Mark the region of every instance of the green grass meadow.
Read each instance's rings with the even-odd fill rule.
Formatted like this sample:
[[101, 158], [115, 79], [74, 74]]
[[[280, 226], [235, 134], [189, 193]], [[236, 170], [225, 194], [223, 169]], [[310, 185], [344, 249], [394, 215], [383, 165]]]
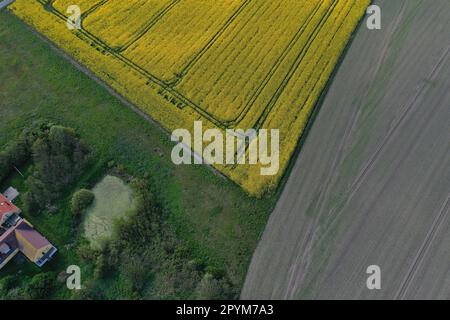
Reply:
[[[148, 174], [167, 211], [167, 220], [173, 227], [177, 235], [188, 247], [193, 257], [207, 264], [223, 270], [237, 288], [242, 285], [252, 255], [276, 199], [276, 194], [257, 199], [247, 196], [242, 189], [203, 166], [174, 166], [170, 158], [172, 144], [167, 134], [125, 106], [94, 81], [78, 70], [40, 39], [21, 21], [3, 10], [0, 14], [0, 138], [0, 149], [6, 145], [35, 120], [45, 119], [61, 125], [74, 128], [93, 150], [95, 160], [77, 185], [59, 203], [60, 211], [53, 216], [43, 215], [36, 218], [30, 217], [30, 221], [60, 249], [59, 257], [46, 268], [60, 273], [67, 265], [78, 262], [70, 245], [80, 237], [71, 227], [71, 215], [68, 205], [72, 193], [77, 188], [86, 186], [87, 181], [100, 180], [107, 163], [111, 161], [124, 166], [131, 175], [138, 177]], [[25, 276], [37, 273], [39, 269], [26, 262], [18, 265], [13, 263], [2, 271], [0, 275], [16, 271], [19, 266]], [[19, 189], [23, 188], [22, 178], [17, 174], [4, 184], [12, 184]], [[62, 289], [56, 297], [67, 297]]]

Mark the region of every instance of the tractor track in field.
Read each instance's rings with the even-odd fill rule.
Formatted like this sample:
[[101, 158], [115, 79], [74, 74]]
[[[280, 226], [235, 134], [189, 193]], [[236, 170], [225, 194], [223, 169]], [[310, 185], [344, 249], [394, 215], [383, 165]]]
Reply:
[[[384, 27], [381, 32], [372, 32], [364, 28], [359, 30], [330, 88], [308, 137], [302, 148], [302, 153], [294, 166], [278, 203], [271, 216], [253, 257], [241, 295], [241, 299], [365, 299], [448, 298], [450, 283], [448, 279], [448, 246], [444, 241], [450, 236], [447, 221], [449, 217], [449, 176], [444, 170], [448, 167], [448, 127], [445, 122], [449, 115], [447, 105], [450, 98], [447, 92], [450, 48], [445, 31], [449, 26], [450, 6], [445, 0], [437, 0], [432, 8], [420, 0], [375, 0], [384, 10]], [[382, 272], [382, 291], [371, 291], [366, 288], [366, 267], [373, 264], [380, 265]]]
[[[86, 29], [83, 28], [79, 33], [102, 50], [108, 53], [132, 69], [148, 79], [148, 81], [154, 83], [164, 91], [161, 94], [167, 93], [176, 99], [175, 106], [180, 108], [180, 104], [191, 108], [215, 125], [223, 130], [236, 128], [245, 117], [250, 109], [262, 92], [267, 83], [262, 84], [262, 89], [254, 94], [244, 108], [234, 120], [230, 121], [226, 121], [217, 117], [206, 109], [202, 107], [179, 91], [174, 86], [176, 79], [166, 81], [159, 78], [120, 53], [125, 50], [118, 50], [109, 46], [109, 45]], [[297, 57], [269, 103], [264, 109], [253, 127], [256, 130], [261, 129], [264, 124], [267, 117], [276, 104], [276, 103], [304, 58], [315, 38], [331, 14], [338, 2], [333, 2], [327, 12], [321, 19], [319, 23], [320, 27], [315, 30], [309, 38], [306, 45]], [[225, 23], [215, 34], [203, 49], [199, 52], [195, 56], [182, 71], [183, 76], [189, 71], [214, 44], [248, 5], [252, 0], [246, 0], [241, 5]], [[67, 20], [68, 17], [63, 13], [57, 10], [53, 5], [54, 0], [36, 0], [40, 3], [56, 16], [63, 20]], [[167, 7], [163, 8], [159, 15], [158, 14], [147, 24], [152, 26], [158, 22], [163, 16], [182, 0], [173, 0]], [[289, 53], [297, 41], [292, 41], [278, 59]], [[275, 64], [269, 71], [267, 82], [269, 82], [272, 76], [271, 72], [276, 72], [281, 64]], [[110, 0], [103, 0], [88, 10], [94, 11], [108, 2]], [[320, 76], [315, 83], [314, 88], [320, 80]], [[316, 12], [314, 9], [312, 15], [308, 19], [313, 17]], [[141, 37], [149, 30], [146, 30], [139, 36]], [[293, 40], [300, 34], [298, 30]], [[320, 2], [318, 2], [317, 11], [320, 7]], [[302, 25], [299, 30], [302, 30], [304, 26]]]
[[183, 69], [179, 72], [180, 76], [165, 81], [167, 86], [171, 87], [175, 87], [183, 78], [193, 67], [205, 54], [227, 30], [229, 27], [244, 10], [253, 0], [245, 0], [237, 10], [233, 13], [231, 17], [227, 19], [224, 25], [218, 30], [201, 50], [195, 54], [193, 58], [189, 61]]
[[[307, 250], [300, 250], [295, 262], [291, 271], [288, 290], [287, 288], [284, 299], [291, 299], [304, 279], [305, 273], [300, 271], [301, 268], [306, 271], [311, 261], [311, 253], [314, 241], [312, 241], [313, 237], [320, 238], [317, 233], [318, 222], [323, 215], [319, 215], [313, 219], [313, 227], [309, 229], [306, 237], [310, 240], [305, 241], [308, 248]], [[344, 161], [345, 151], [346, 148], [360, 116], [360, 109], [354, 112], [348, 124], [345, 129], [342, 141], [339, 146], [336, 152], [336, 155], [331, 165], [329, 170], [323, 180], [326, 186], [319, 193], [317, 212], [323, 212], [325, 204], [325, 197], [331, 190], [331, 182], [337, 177], [333, 174], [342, 163]]]
[[242, 110], [235, 119], [230, 121], [226, 121], [227, 124], [234, 126], [240, 123], [247, 113], [249, 109], [253, 106], [257, 99], [267, 86], [270, 81], [285, 59], [292, 50], [292, 49], [301, 37], [309, 24], [315, 16], [319, 10], [321, 6], [319, 1], [315, 8], [307, 18], [305, 22], [296, 33], [294, 37], [291, 40], [287, 47], [283, 50], [282, 54], [278, 57], [274, 65], [270, 69], [268, 73], [252, 95]]
[[[364, 180], [374, 167], [383, 150], [389, 143], [402, 124], [412, 112], [414, 112], [414, 107], [417, 106], [420, 99], [425, 93], [429, 83], [424, 82], [421, 87], [417, 90], [410, 103], [406, 104], [401, 110], [400, 114], [394, 124], [389, 130], [383, 140], [372, 155], [368, 160], [358, 175], [355, 181], [350, 188], [345, 204], [351, 201], [362, 184]], [[450, 44], [444, 51], [439, 60], [433, 67], [428, 77], [432, 81], [438, 75], [440, 68], [444, 65], [445, 59], [450, 52]], [[329, 225], [333, 225], [333, 221], [338, 220], [340, 211], [332, 210], [332, 219]], [[330, 229], [326, 228], [323, 232], [321, 237], [319, 238], [318, 243], [321, 243], [322, 239], [325, 239]]]
[[160, 10], [153, 16], [151, 20], [146, 23], [143, 28], [139, 31], [128, 41], [123, 45], [116, 48], [110, 48], [117, 53], [121, 53], [125, 51], [136, 42], [139, 40], [149, 31], [168, 13], [183, 0], [173, 0], [166, 6]]
[[442, 206], [428, 232], [420, 248], [411, 265], [411, 267], [403, 281], [395, 297], [396, 300], [400, 300], [404, 299], [419, 268], [423, 262], [425, 256], [428, 252], [432, 244], [435, 239], [437, 231], [439, 230], [443, 223], [445, 216], [449, 213], [450, 205], [450, 196], [448, 196], [446, 200]]
[[[193, 108], [194, 110], [220, 128], [225, 129], [225, 128], [221, 122], [217, 120], [210, 114], [202, 109], [197, 107], [192, 101], [182, 95], [177, 91], [167, 87], [165, 83], [161, 80], [138, 65], [129, 59], [125, 57], [120, 54], [115, 53], [109, 46], [90, 32], [84, 29], [78, 30], [79, 39], [85, 40], [81, 37], [84, 37], [91, 41], [91, 44], [95, 45], [101, 50], [107, 52], [126, 65], [136, 72], [146, 77], [149, 81], [154, 83], [162, 88], [174, 96], [179, 100]], [[54, 8], [50, 10], [55, 16], [64, 21], [67, 21], [67, 16]], [[37, 0], [41, 5], [44, 0]], [[46, 7], [48, 4], [46, 1]]]
[[[102, 40], [87, 30], [85, 28], [77, 31], [80, 39], [85, 40], [81, 37], [87, 38], [90, 42], [92, 44], [96, 46], [101, 50], [107, 52], [136, 72], [146, 77], [148, 81], [154, 83], [183, 103], [190, 107], [219, 128], [226, 129], [226, 127], [210, 113], [204, 110], [189, 99], [176, 90], [167, 86], [165, 82], [124, 56], [117, 53]], [[52, 6], [52, 0], [48, 1], [44, 0], [35, 0], [38, 2], [58, 18], [66, 22], [69, 17]]]
[[[277, 93], [273, 96], [264, 110], [257, 123], [254, 128], [260, 129], [264, 124], [270, 112], [275, 106], [278, 100], [284, 91], [288, 84], [303, 61], [303, 60], [309, 49], [309, 45], [306, 51], [304, 47], [294, 62], [284, 80], [285, 81], [284, 85], [283, 82], [278, 89], [282, 88], [275, 102], [272, 101]], [[321, 79], [323, 74], [326, 70], [326, 68], [323, 68], [316, 81], [314, 84], [313, 88], [305, 99], [305, 103], [309, 100], [312, 95], [312, 93], [317, 86]], [[308, 41], [311, 40], [310, 45], [314, 42], [315, 38], [325, 24], [329, 17], [330, 16], [324, 16], [319, 24], [320, 26], [319, 30], [316, 34], [313, 39], [309, 38]], [[327, 47], [329, 47], [337, 33], [339, 29], [338, 27], [336, 32], [330, 40]], [[332, 11], [336, 8], [333, 6], [327, 10], [327, 15], [331, 15]], [[303, 107], [297, 111], [300, 112], [303, 110]], [[350, 7], [346, 17], [352, 8]], [[316, 61], [315, 67], [316, 65], [320, 59]], [[344, 23], [345, 19], [344, 17], [342, 24]], [[266, 108], [270, 108], [269, 112]], [[263, 120], [260, 119], [264, 116]], [[303, 88], [302, 86], [299, 90]], [[248, 141], [247, 145], [250, 143]], [[325, 18], [325, 21], [322, 20]], [[264, 117], [265, 111], [266, 113]], [[305, 53], [305, 55], [302, 54]]]
[[[275, 101], [271, 101], [268, 106], [269, 110], [268, 111], [264, 110], [266, 113], [264, 117], [259, 119], [257, 123], [256, 127], [262, 127], [270, 113], [277, 104], [278, 100], [281, 96], [289, 83], [291, 79], [298, 70], [298, 68], [301, 64], [303, 60], [303, 57], [302, 60], [298, 62], [298, 66], [293, 72], [288, 81], [282, 90], [276, 98], [275, 96]], [[320, 82], [324, 73], [325, 73], [330, 62], [328, 60], [326, 67], [322, 69], [315, 82], [312, 89], [304, 100], [306, 104], [311, 97], [314, 90]], [[330, 48], [330, 45], [335, 37], [338, 31], [336, 31], [328, 44], [327, 48]], [[319, 58], [314, 66], [316, 67], [320, 60]], [[345, 18], [351, 10], [350, 7]], [[303, 105], [299, 112], [303, 110]], [[341, 27], [345, 20], [344, 17]], [[302, 86], [299, 90], [304, 88]]]
[[85, 12], [81, 15], [82, 20], [92, 14], [108, 2], [111, 0], [103, 0], [98, 3], [90, 8]]
[[[353, 197], [354, 193], [360, 186], [362, 181], [370, 170], [372, 169], [380, 154], [384, 148], [389, 142], [410, 113], [414, 112], [418, 105], [418, 103], [423, 94], [425, 94], [428, 84], [427, 82], [424, 82], [421, 87], [417, 90], [416, 94], [412, 97], [411, 102], [407, 104], [401, 108], [401, 112], [398, 118], [391, 127], [383, 140], [374, 153], [370, 158], [357, 177], [354, 183], [351, 188], [350, 197]], [[434, 81], [444, 63], [450, 51], [450, 44], [444, 51], [438, 62], [434, 65], [430, 74], [428, 78], [430, 81]]]
[[[299, 38], [296, 36], [300, 36], [303, 34], [304, 28], [313, 18], [320, 8], [321, 5], [319, 1], [312, 13], [304, 24], [300, 26], [296, 34], [292, 40], [277, 59], [275, 63], [271, 68], [266, 78], [269, 77], [265, 83], [264, 81], [259, 85], [263, 88], [258, 92], [258, 88], [242, 110], [241, 109], [236, 118], [230, 120], [220, 119], [216, 117], [214, 118], [221, 123], [223, 127], [229, 129], [236, 128], [239, 124], [245, 117], [255, 102], [262, 92], [273, 75], [278, 69], [282, 61], [278, 60], [283, 60], [290, 52], [296, 43]], [[200, 106], [195, 102], [185, 96], [182, 92], [177, 91], [184, 99], [188, 100], [192, 104], [208, 112], [207, 109]], [[258, 130], [262, 127], [255, 124], [254, 129]], [[242, 31], [248, 22], [240, 28]], [[186, 70], [181, 73], [186, 75]], [[256, 12], [252, 15], [256, 15], [257, 11]], [[308, 40], [308, 42], [311, 38], [311, 35]], [[223, 49], [226, 50], [227, 46]]]
[[[265, 107], [261, 116], [257, 119], [255, 127], [259, 128], [263, 125], [266, 120], [268, 116], [275, 106], [291, 80], [300, 66], [314, 41], [331, 15], [337, 4], [337, 2], [333, 2], [332, 6], [328, 9], [326, 14], [322, 17], [319, 23], [319, 27], [316, 27], [313, 33], [307, 42], [306, 46], [302, 48], [301, 52], [300, 52], [286, 75], [277, 89], [275, 93]], [[322, 72], [318, 79], [319, 79], [314, 86], [314, 89], [320, 79]], [[339, 30], [338, 28], [336, 32], [333, 36], [334, 37]], [[324, 72], [324, 69], [321, 70]]]
[[[84, 66], [63, 50], [56, 46], [52, 41], [29, 25], [22, 22], [22, 24], [36, 36], [50, 47], [54, 51], [62, 57], [78, 70], [87, 76], [98, 84], [110, 94], [131, 110], [143, 118], [162, 132], [169, 138], [171, 137], [171, 133], [159, 123], [154, 120], [137, 106], [119, 93], [103, 80], [88, 68]], [[227, 180], [231, 179], [206, 162], [204, 164], [212, 173], [221, 178]], [[198, 156], [194, 151], [194, 155]]]

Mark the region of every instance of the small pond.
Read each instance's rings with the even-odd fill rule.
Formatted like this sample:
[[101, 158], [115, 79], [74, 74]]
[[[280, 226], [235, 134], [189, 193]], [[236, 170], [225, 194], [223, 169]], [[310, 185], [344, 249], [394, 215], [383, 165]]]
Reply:
[[83, 227], [86, 238], [91, 241], [91, 243], [94, 247], [98, 246], [102, 239], [108, 238], [112, 235], [114, 220], [115, 220], [125, 215], [133, 206], [133, 193], [131, 188], [124, 181], [117, 177], [109, 175], [106, 175], [92, 190], [95, 196], [95, 200], [86, 213], [83, 224]]

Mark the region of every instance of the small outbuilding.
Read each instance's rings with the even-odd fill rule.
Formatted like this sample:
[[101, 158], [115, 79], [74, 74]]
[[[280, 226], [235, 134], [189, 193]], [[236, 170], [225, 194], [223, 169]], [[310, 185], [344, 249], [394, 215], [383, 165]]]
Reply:
[[4, 192], [3, 193], [4, 197], [11, 202], [15, 200], [20, 194], [15, 188], [11, 187], [10, 187]]

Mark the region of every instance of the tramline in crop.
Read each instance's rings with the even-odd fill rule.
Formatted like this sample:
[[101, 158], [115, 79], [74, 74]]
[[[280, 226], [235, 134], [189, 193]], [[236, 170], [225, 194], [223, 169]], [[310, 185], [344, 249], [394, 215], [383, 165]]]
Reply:
[[[90, 69], [117, 91], [169, 130], [192, 127], [195, 120], [203, 121], [206, 127], [225, 130], [235, 128], [280, 129], [280, 173], [275, 176], [260, 176], [258, 166], [215, 166], [221, 171], [239, 184], [251, 194], [260, 195], [276, 186], [294, 151], [315, 106], [353, 32], [371, 0], [287, 0], [283, 1], [261, 0], [136, 0], [129, 1], [109, 0], [17, 0], [12, 7], [13, 12], [33, 26]], [[82, 30], [69, 31], [65, 26], [67, 6], [77, 4], [82, 10]]]

